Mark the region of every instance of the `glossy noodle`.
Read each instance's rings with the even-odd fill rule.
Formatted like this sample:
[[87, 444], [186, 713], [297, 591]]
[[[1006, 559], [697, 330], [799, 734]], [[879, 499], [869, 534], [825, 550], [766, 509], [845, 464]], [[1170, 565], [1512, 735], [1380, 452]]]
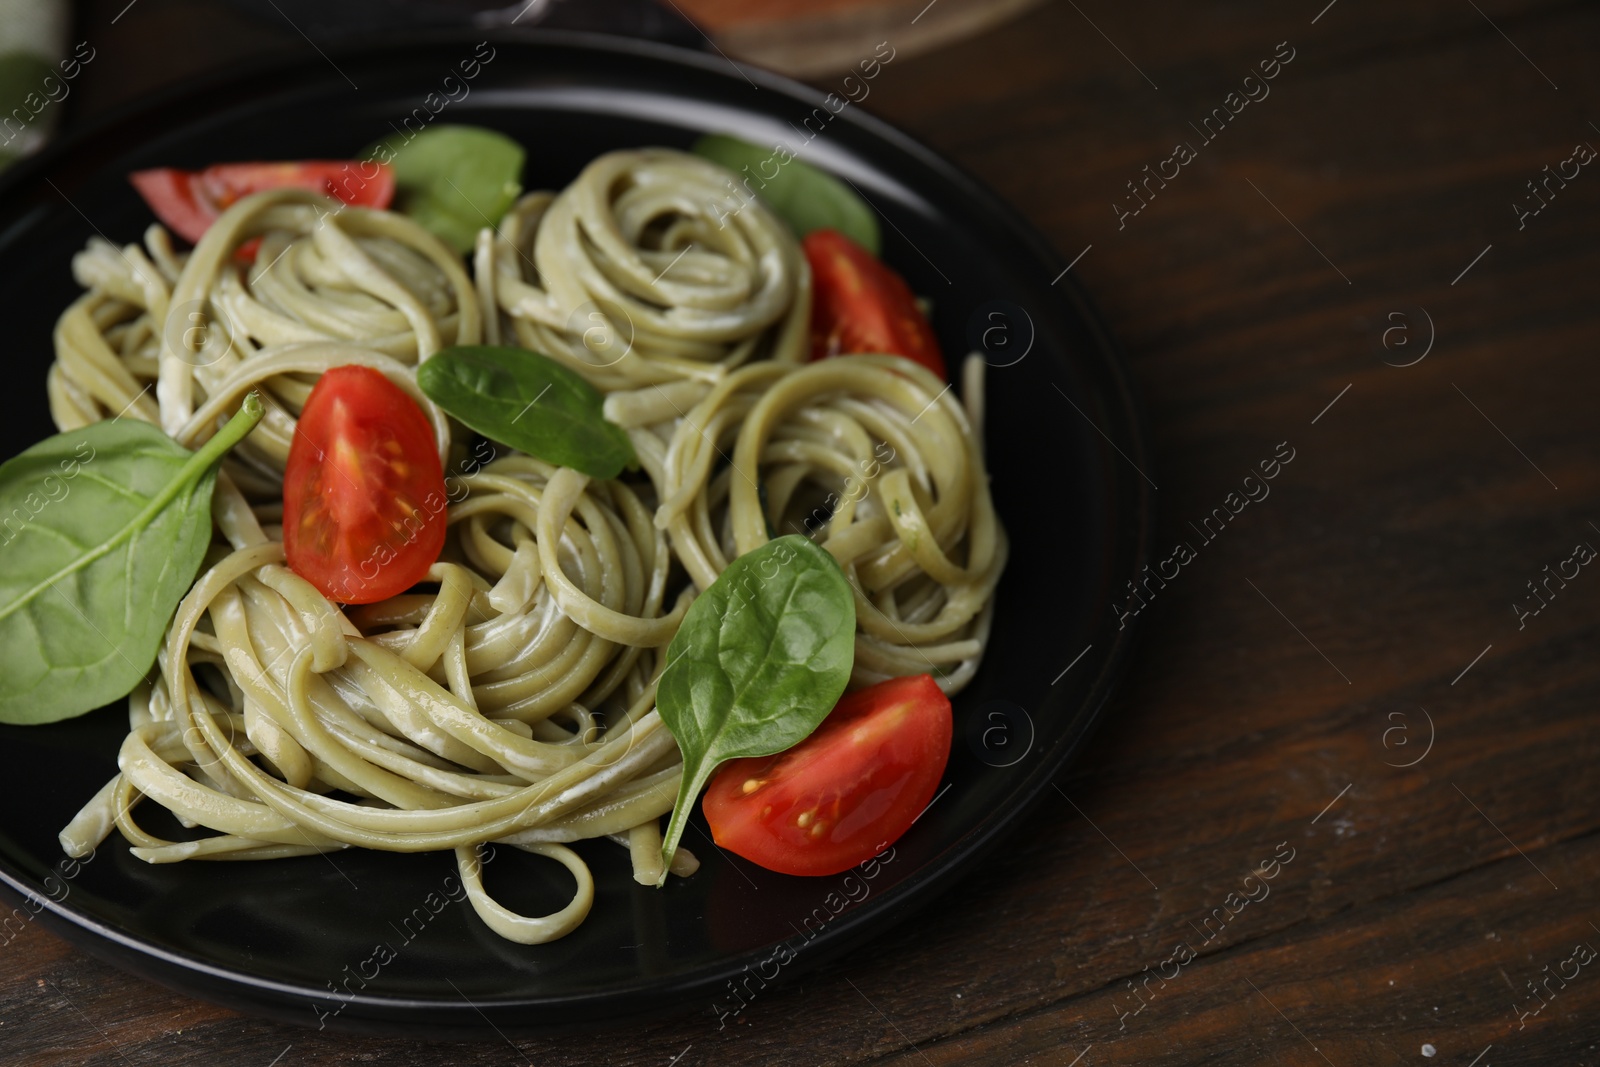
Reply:
[[[857, 356], [807, 364], [811, 273], [793, 235], [760, 204], [719, 218], [729, 173], [695, 156], [652, 148], [600, 156], [564, 191], [524, 196], [496, 230], [483, 230], [470, 266], [401, 214], [340, 206], [296, 190], [256, 194], [227, 209], [192, 252], [179, 253], [159, 225], [123, 249], [95, 238], [73, 264], [85, 294], [60, 317], [49, 384], [51, 411], [62, 430], [114, 417], [149, 420], [191, 449], [208, 438], [250, 389], [262, 393], [269, 415], [223, 466], [214, 499], [214, 545], [170, 626], [154, 673], [132, 693], [118, 773], [60, 835], [69, 855], [85, 856], [115, 828], [146, 862], [266, 859], [363, 849], [454, 852], [473, 909], [499, 935], [529, 944], [571, 932], [590, 910], [594, 880], [570, 842], [604, 836], [627, 848], [637, 881], [654, 885], [660, 874], [660, 822], [675, 800], [683, 764], [653, 702], [667, 648], [689, 604], [733, 559], [781, 533], [807, 533], [838, 559], [854, 587], [858, 617], [854, 685], [928, 671], [948, 693], [967, 684], [981, 660], [1007, 544], [991, 501], [977, 431], [982, 363], [966, 371], [967, 404], [925, 369], [893, 356]], [[284, 565], [281, 478], [298, 416], [319, 374], [350, 362], [375, 368], [417, 400], [433, 427], [449, 490], [447, 545], [421, 585], [384, 601], [345, 608]], [[606, 415], [629, 431], [642, 469], [602, 482], [481, 439], [447, 417], [417, 389], [414, 368], [445, 346], [485, 341], [521, 345], [566, 363], [607, 394]], [[518, 916], [489, 895], [474, 850], [494, 841], [561, 863], [575, 885], [569, 904], [548, 916]], [[176, 842], [149, 833], [136, 818], [146, 800], [210, 835]], [[679, 847], [670, 871], [691, 874], [697, 861]]]

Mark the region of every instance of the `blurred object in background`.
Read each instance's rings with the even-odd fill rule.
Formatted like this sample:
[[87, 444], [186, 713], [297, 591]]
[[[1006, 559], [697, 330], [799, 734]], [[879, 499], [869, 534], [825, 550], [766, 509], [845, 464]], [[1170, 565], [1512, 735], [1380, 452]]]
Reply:
[[70, 83], [82, 63], [67, 58], [69, 13], [66, 0], [0, 0], [0, 168], [40, 148], [60, 115], [60, 103], [71, 91]]
[[1038, 5], [1040, 0], [658, 0], [386, 0], [228, 0], [231, 7], [280, 26], [285, 19], [314, 39], [378, 31], [472, 24], [484, 27], [530, 26], [602, 32], [653, 39], [691, 47], [705, 47], [705, 34], [728, 55], [793, 76], [819, 76], [849, 69], [880, 42], [888, 41], [899, 54], [917, 54], [983, 31]]
[[676, 5], [706, 31], [731, 56], [796, 77], [814, 77], [848, 70], [885, 40], [902, 56], [925, 52], [994, 27], [1040, 4], [1040, 0], [887, 0], [676, 0]]
[[313, 0], [228, 0], [229, 6], [279, 27], [287, 21], [313, 40], [350, 40], [385, 32], [475, 25], [486, 29], [514, 26], [601, 32], [652, 39], [689, 47], [704, 47], [705, 37], [682, 15], [675, 12], [671, 4], [644, 0], [465, 0]]
[[[388, 35], [475, 26], [485, 30], [534, 27], [608, 33], [721, 52], [795, 77], [816, 78], [853, 68], [885, 42], [900, 56], [925, 52], [984, 31], [1041, 4], [1040, 0], [475, 0], [78, 0], [0, 0], [0, 65], [0, 98], [20, 100], [0, 110], [0, 161], [37, 147], [46, 130], [64, 119], [68, 128], [167, 86], [268, 56], [357, 45]], [[20, 116], [11, 113], [55, 71], [59, 98], [71, 89], [71, 103], [51, 102], [36, 115], [24, 106]], [[68, 42], [83, 40], [86, 55], [99, 57], [81, 83], [70, 84], [57, 60], [73, 61]], [[16, 62], [18, 50], [38, 59]]]

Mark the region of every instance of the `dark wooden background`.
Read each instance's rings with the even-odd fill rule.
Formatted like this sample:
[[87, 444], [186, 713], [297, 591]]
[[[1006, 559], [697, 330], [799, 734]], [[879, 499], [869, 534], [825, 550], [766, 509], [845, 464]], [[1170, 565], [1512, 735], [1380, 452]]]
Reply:
[[[0, 952], [0, 1061], [23, 1064], [841, 1064], [1433, 1064], [1457, 1067], [1600, 1063], [1600, 963], [1531, 994], [1583, 942], [1600, 948], [1600, 776], [1596, 776], [1600, 569], [1586, 568], [1520, 629], [1512, 604], [1581, 542], [1599, 545], [1600, 168], [1587, 167], [1520, 229], [1512, 204], [1581, 142], [1600, 144], [1600, 8], [1556, 0], [1296, 0], [1292, 3], [1057, 0], [1000, 29], [892, 66], [866, 105], [979, 175], [1037, 224], [1070, 259], [1118, 333], [1145, 392], [1155, 438], [1163, 546], [1179, 540], [1285, 440], [1295, 461], [1149, 605], [1142, 654], [1087, 756], [1000, 856], [923, 917], [795, 984], [765, 991], [724, 1030], [708, 1012], [572, 1037], [449, 1045], [331, 1036], [245, 1018], [147, 984], [85, 957], [36, 927]], [[287, 23], [275, 30], [192, 0], [123, 0], [82, 7], [78, 33], [100, 52], [77, 85], [76, 122], [157, 84], [264, 49], [311, 47]], [[1296, 56], [1255, 102], [1120, 231], [1111, 203], [1160, 158], [1285, 40]], [[1295, 858], [1212, 942], [1194, 930], [1283, 841]], [[1171, 980], [1130, 989], [1186, 940], [1201, 952]]]

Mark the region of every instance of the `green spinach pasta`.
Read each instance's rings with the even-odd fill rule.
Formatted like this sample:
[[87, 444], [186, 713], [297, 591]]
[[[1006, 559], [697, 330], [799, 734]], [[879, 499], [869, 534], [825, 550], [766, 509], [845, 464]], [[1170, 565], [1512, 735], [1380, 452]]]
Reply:
[[[921, 362], [882, 352], [813, 361], [813, 270], [789, 225], [758, 201], [730, 217], [718, 210], [733, 175], [708, 159], [664, 148], [606, 153], [562, 190], [523, 195], [464, 259], [404, 213], [345, 205], [299, 188], [257, 192], [222, 211], [191, 252], [180, 252], [159, 224], [125, 248], [94, 238], [72, 265], [86, 291], [59, 319], [48, 386], [51, 412], [63, 432], [118, 418], [154, 424], [186, 449], [203, 446], [249, 394], [261, 397], [266, 416], [222, 464], [211, 501], [212, 539], [198, 576], [169, 623], [152, 672], [133, 690], [117, 774], [60, 834], [68, 855], [86, 856], [115, 829], [145, 862], [265, 860], [363, 849], [455, 853], [472, 908], [500, 936], [528, 944], [559, 938], [582, 923], [594, 898], [592, 874], [570, 844], [603, 837], [626, 849], [639, 883], [692, 874], [698, 861], [660, 828], [686, 781], [685, 757], [656, 704], [658, 687], [691, 605], [738, 559], [785, 535], [801, 535], [832, 556], [854, 602], [852, 689], [922, 673], [947, 694], [966, 686], [981, 662], [1007, 549], [981, 452], [982, 361], [969, 357], [960, 394]], [[285, 480], [317, 383], [337, 367], [379, 375], [419, 408], [446, 492], [403, 522], [444, 524], [438, 556], [406, 590], [367, 602], [333, 596], [291, 565], [300, 518], [286, 504]], [[475, 413], [441, 408], [419, 381], [418, 366], [486, 345], [541, 354], [599, 392], [606, 422], [631, 445], [634, 465], [606, 478], [519, 450], [516, 435], [469, 430]], [[564, 865], [576, 885], [569, 904], [548, 916], [517, 915], [488, 894], [473, 852], [486, 841], [510, 845]], [[195, 833], [165, 840], [140, 825], [142, 804], [164, 807]], [[512, 422], [545, 432], [565, 411], [540, 392]], [[462, 363], [480, 381], [492, 387], [494, 366]], [[376, 575], [388, 561], [377, 553], [357, 566]]]

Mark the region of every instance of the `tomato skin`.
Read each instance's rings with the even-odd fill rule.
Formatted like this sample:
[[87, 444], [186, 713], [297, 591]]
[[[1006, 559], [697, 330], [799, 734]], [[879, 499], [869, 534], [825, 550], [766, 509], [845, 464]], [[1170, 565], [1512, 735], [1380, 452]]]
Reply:
[[823, 229], [809, 233], [801, 243], [813, 275], [812, 360], [850, 353], [884, 353], [905, 356], [923, 365], [942, 379], [946, 377], [945, 364], [934, 332], [903, 278], [861, 246], [837, 230]]
[[378, 371], [358, 364], [332, 368], [318, 379], [302, 411], [290, 449], [284, 477], [284, 542], [287, 565], [335, 602], [373, 603], [404, 591], [421, 580], [438, 557], [446, 537], [448, 500], [432, 425], [417, 402]]
[[129, 179], [146, 203], [168, 229], [191, 243], [196, 243], [218, 213], [213, 204], [199, 202], [193, 182], [194, 173], [168, 168], [135, 172], [129, 175]]
[[[191, 243], [197, 243], [218, 215], [237, 200], [263, 190], [286, 187], [305, 188], [356, 206], [384, 208], [393, 200], [394, 178], [391, 166], [373, 161], [303, 161], [299, 162], [217, 164], [200, 171], [159, 168], [134, 172], [128, 178], [155, 214], [171, 230]], [[377, 174], [366, 176], [365, 169], [375, 169]]]
[[892, 679], [844, 696], [820, 726], [806, 739], [780, 755], [732, 760], [716, 771], [702, 806], [717, 845], [767, 868], [790, 875], [834, 875], [875, 857], [909, 828], [934, 796], [948, 760], [952, 733], [951, 704], [929, 674]]

